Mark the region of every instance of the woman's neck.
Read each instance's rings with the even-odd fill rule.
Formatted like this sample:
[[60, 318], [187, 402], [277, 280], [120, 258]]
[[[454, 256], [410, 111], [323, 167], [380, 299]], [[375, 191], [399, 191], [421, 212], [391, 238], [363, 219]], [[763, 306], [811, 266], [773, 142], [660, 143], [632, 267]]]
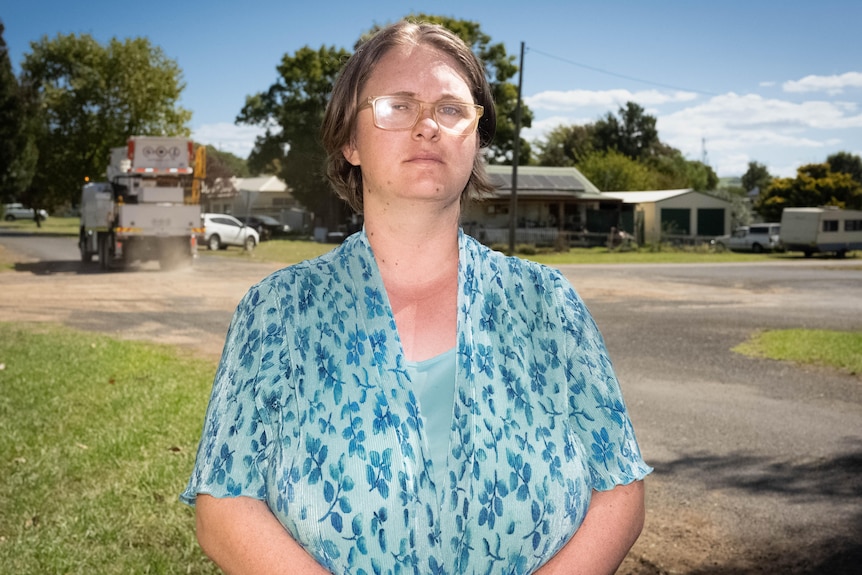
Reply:
[[411, 361], [421, 361], [440, 354], [454, 346], [456, 339], [459, 247], [458, 242], [458, 227], [459, 221], [457, 209], [437, 215], [420, 210], [408, 211], [395, 218], [391, 212], [382, 217], [372, 212], [366, 212], [365, 230], [381, 275], [394, 316], [405, 357]]
[[460, 206], [456, 204], [453, 208], [438, 210], [428, 209], [427, 205], [420, 204], [397, 210], [390, 209], [382, 210], [366, 210], [364, 223], [366, 234], [384, 279], [397, 279], [399, 283], [413, 283], [414, 279], [426, 278], [437, 270], [448, 269], [453, 262], [457, 270]]

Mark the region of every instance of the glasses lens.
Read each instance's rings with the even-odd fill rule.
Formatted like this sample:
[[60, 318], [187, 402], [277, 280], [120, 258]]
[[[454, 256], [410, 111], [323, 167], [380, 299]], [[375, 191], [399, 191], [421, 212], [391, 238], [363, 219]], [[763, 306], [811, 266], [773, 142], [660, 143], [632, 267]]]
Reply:
[[[379, 128], [389, 130], [404, 130], [412, 128], [418, 119], [421, 112], [422, 102], [408, 97], [392, 96], [387, 96], [374, 99], [374, 106], [375, 123]], [[470, 133], [475, 127], [477, 117], [479, 113], [476, 106], [458, 102], [439, 102], [434, 105], [434, 119], [442, 127], [452, 132], [460, 134]]]
[[474, 106], [456, 102], [445, 102], [443, 103], [438, 103], [435, 108], [436, 114], [436, 121], [442, 126], [456, 133], [463, 133], [471, 129], [476, 118], [476, 110]]
[[409, 129], [414, 125], [420, 111], [420, 104], [416, 101], [409, 98], [391, 97], [381, 97], [374, 100], [374, 108], [376, 123], [380, 128], [392, 130]]

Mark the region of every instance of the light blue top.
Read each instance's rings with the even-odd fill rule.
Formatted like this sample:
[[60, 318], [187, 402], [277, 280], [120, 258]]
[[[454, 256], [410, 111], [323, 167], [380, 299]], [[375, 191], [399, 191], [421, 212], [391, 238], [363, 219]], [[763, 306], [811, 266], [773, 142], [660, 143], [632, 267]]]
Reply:
[[434, 473], [432, 479], [439, 488], [445, 484], [446, 468], [445, 470], [452, 420], [456, 367], [456, 347], [447, 352], [421, 362], [406, 362], [407, 370], [415, 390], [420, 415], [424, 424], [429, 449], [428, 454], [433, 464]]
[[436, 483], [437, 466], [383, 283], [365, 233], [360, 231], [325, 256], [277, 271], [247, 291], [231, 322], [206, 415], [196, 463], [182, 500], [192, 505], [198, 492], [220, 497], [246, 496], [263, 500], [293, 538], [334, 575], [533, 573], [566, 543], [584, 520], [592, 492], [639, 480], [651, 470], [643, 461], [602, 336], [580, 298], [558, 270], [494, 252], [461, 232], [459, 239], [457, 344], [454, 393], [443, 485]]

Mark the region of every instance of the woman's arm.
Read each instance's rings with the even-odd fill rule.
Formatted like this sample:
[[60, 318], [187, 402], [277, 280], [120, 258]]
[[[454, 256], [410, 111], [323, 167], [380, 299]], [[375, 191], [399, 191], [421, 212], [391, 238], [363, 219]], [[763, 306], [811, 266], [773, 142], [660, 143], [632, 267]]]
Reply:
[[329, 571], [323, 567], [292, 538], [271, 512], [265, 502], [248, 497], [220, 498], [199, 494], [196, 500], [197, 537], [202, 549], [227, 575], [249, 574], [274, 575], [302, 574], [307, 575], [330, 575]]
[[625, 485], [619, 485], [608, 491], [593, 491], [590, 505], [584, 521], [576, 533], [555, 556], [534, 573], [536, 575], [571, 575], [582, 574], [586, 575], [613, 574], [617, 569], [640, 534], [643, 527], [645, 513], [644, 504], [644, 486], [642, 480]]

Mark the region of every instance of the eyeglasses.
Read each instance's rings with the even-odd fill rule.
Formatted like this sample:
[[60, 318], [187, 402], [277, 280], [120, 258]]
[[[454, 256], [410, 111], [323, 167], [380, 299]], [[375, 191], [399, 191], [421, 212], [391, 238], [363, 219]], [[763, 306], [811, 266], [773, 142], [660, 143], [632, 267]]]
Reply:
[[419, 119], [424, 107], [430, 107], [434, 121], [443, 129], [456, 135], [468, 135], [473, 133], [476, 129], [478, 122], [484, 111], [483, 106], [456, 101], [441, 101], [433, 103], [424, 102], [407, 96], [381, 96], [369, 98], [359, 106], [359, 110], [369, 107], [373, 110], [374, 126], [384, 130], [393, 131], [410, 130]]

